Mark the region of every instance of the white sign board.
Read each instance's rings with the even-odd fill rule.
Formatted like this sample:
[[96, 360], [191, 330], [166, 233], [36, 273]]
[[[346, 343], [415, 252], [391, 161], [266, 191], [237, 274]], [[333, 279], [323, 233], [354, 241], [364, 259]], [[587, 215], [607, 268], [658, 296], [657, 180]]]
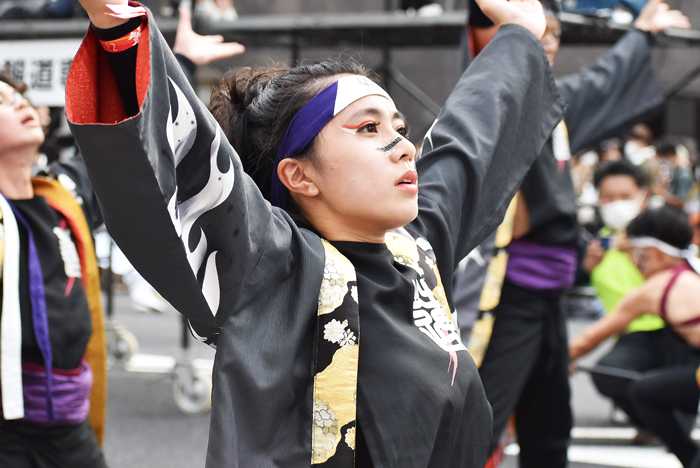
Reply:
[[44, 106], [61, 107], [65, 105], [65, 84], [72, 61], [81, 43], [81, 39], [54, 39], [47, 40], [0, 41], [0, 68], [13, 80], [25, 83], [29, 87], [26, 95], [34, 105]]

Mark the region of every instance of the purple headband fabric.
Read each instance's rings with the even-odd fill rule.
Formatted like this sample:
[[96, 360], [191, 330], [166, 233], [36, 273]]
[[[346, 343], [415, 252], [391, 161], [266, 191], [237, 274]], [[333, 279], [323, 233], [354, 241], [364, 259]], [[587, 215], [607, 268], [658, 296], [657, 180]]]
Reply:
[[271, 204], [284, 209], [286, 205], [287, 189], [278, 176], [278, 166], [282, 160], [300, 154], [303, 150], [333, 117], [353, 102], [370, 95], [379, 95], [391, 100], [388, 94], [375, 83], [363, 76], [353, 75], [341, 78], [327, 87], [309, 101], [293, 118], [284, 136], [277, 153], [271, 177]]

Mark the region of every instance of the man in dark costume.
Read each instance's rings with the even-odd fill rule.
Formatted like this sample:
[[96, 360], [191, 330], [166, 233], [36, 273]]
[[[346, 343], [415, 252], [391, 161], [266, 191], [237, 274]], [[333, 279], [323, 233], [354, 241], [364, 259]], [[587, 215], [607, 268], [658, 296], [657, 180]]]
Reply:
[[[573, 285], [579, 245], [579, 226], [577, 221], [575, 195], [568, 162], [570, 155], [618, 132], [653, 112], [664, 101], [651, 69], [650, 56], [653, 35], [669, 27], [689, 27], [688, 18], [659, 1], [651, 1], [635, 23], [635, 28], [623, 37], [610, 52], [579, 73], [558, 80], [557, 85], [568, 107], [563, 121], [555, 130], [523, 182], [510, 223], [513, 240], [508, 246], [495, 242], [501, 255], [493, 257], [495, 265], [500, 262], [500, 282], [496, 279], [499, 268], [491, 266], [490, 276], [486, 276], [487, 295], [482, 294], [482, 319], [475, 324], [474, 340], [468, 346], [479, 362], [476, 341], [487, 344], [480, 368], [480, 374], [494, 413], [494, 431], [491, 448], [496, 449], [510, 416], [514, 411], [520, 449], [520, 462], [523, 467], [566, 467], [569, 436], [572, 425], [568, 371], [567, 339], [562, 302], [563, 293]], [[548, 27], [542, 41], [551, 63], [559, 48], [560, 25], [557, 17], [558, 9], [555, 2], [543, 2], [548, 13]], [[475, 262], [470, 262], [464, 270], [469, 274], [481, 264], [483, 273], [494, 250], [482, 246]]]

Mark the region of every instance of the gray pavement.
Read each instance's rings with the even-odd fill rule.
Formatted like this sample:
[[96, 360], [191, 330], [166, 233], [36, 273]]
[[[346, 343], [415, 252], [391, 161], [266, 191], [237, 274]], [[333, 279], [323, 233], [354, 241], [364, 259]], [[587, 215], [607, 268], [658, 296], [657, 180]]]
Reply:
[[[166, 373], [145, 373], [129, 372], [119, 366], [113, 366], [109, 372], [108, 414], [104, 451], [110, 468], [148, 467], [152, 468], [203, 467], [208, 435], [209, 414], [187, 415], [178, 409], [173, 396], [173, 375]], [[579, 428], [602, 428], [608, 431], [612, 429], [629, 433], [624, 424], [614, 421], [612, 405], [597, 394], [587, 374], [579, 373], [572, 377], [572, 402], [576, 427], [574, 445], [570, 451], [570, 468], [595, 468], [618, 467], [641, 468], [679, 468], [680, 464], [660, 447], [634, 447], [627, 440], [616, 438], [608, 443], [590, 442]], [[137, 337], [141, 354], [182, 357], [180, 316], [174, 312], [162, 314], [137, 312], [131, 309], [128, 297], [116, 293], [114, 317]], [[214, 350], [191, 339], [189, 357], [213, 360]], [[517, 445], [511, 445], [507, 450], [508, 456], [501, 468], [517, 468]], [[590, 322], [582, 321], [570, 321], [569, 328], [571, 337], [578, 333]], [[592, 364], [610, 347], [610, 342], [585, 359], [584, 363]]]

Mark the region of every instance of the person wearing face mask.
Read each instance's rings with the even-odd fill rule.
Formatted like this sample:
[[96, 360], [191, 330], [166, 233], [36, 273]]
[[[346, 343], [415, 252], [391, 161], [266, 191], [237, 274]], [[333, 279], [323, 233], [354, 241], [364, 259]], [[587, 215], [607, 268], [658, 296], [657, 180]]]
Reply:
[[647, 180], [640, 169], [627, 161], [621, 160], [602, 165], [594, 175], [594, 184], [598, 192], [600, 217], [602, 224], [597, 229], [597, 238], [588, 244], [583, 262], [583, 268], [591, 277], [591, 283], [595, 287], [607, 311], [611, 311], [623, 295], [643, 282], [642, 277], [625, 252], [625, 247], [623, 233], [629, 222], [637, 216], [646, 206], [648, 195]]
[[[655, 210], [647, 209], [634, 219], [627, 228], [632, 257], [644, 278], [644, 283], [624, 296], [612, 313], [594, 323], [569, 343], [571, 361], [575, 360], [587, 354], [609, 337], [624, 332], [635, 319], [648, 313], [658, 316], [667, 325], [657, 330], [633, 333], [645, 344], [637, 348], [638, 371], [642, 379], [627, 381], [622, 394], [626, 413], [640, 426], [653, 430], [680, 459], [684, 467], [697, 466], [692, 464], [698, 453], [697, 447], [688, 434], [684, 419], [673, 414], [667, 402], [663, 402], [664, 410], [658, 408], [658, 401], [668, 395], [656, 395], [656, 403], [650, 402], [649, 395], [660, 388], [659, 371], [670, 372], [675, 368], [697, 369], [700, 364], [700, 296], [696, 293], [700, 285], [700, 259], [692, 255], [688, 248], [692, 238], [692, 230], [685, 216], [667, 205]], [[697, 410], [697, 396], [693, 405], [683, 404], [679, 408], [694, 415]], [[687, 372], [682, 371], [677, 385], [687, 385]], [[675, 370], [668, 378], [677, 378]]]
[[[590, 276], [590, 281], [608, 314], [613, 312], [620, 301], [626, 294], [644, 283], [644, 278], [628, 254], [630, 247], [624, 232], [630, 222], [645, 208], [648, 197], [646, 178], [641, 169], [626, 160], [622, 160], [603, 165], [594, 176], [594, 183], [599, 192], [599, 210], [603, 225], [598, 232], [597, 238], [588, 244], [583, 262], [583, 268]], [[658, 330], [664, 326], [663, 320], [652, 314], [643, 314], [633, 320], [620, 336], [615, 345], [596, 365], [600, 366], [635, 371], [643, 370], [647, 364], [641, 359], [648, 344], [648, 337], [641, 332]], [[630, 404], [627, 392], [629, 380], [601, 373], [592, 373], [592, 379], [598, 391], [603, 395], [613, 400], [617, 406], [630, 415]], [[641, 424], [633, 419], [634, 423]]]

